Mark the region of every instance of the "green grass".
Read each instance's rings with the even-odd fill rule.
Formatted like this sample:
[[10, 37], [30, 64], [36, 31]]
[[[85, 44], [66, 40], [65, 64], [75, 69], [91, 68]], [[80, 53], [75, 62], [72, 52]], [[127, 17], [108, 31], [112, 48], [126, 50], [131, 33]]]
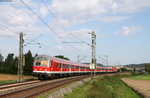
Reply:
[[136, 93], [129, 88], [120, 80], [120, 76], [116, 76], [118, 75], [114, 76], [106, 76], [95, 79], [96, 80], [86, 82], [86, 83], [79, 87], [73, 90], [73, 92], [64, 96], [64, 98], [140, 98]]
[[8, 80], [6, 81], [0, 81], [0, 85], [1, 84], [14, 83], [18, 81], [14, 80]]
[[90, 82], [88, 82], [90, 81], [86, 82], [82, 85], [74, 89], [72, 93], [70, 93], [64, 96], [64, 98], [85, 98], [87, 93], [88, 93], [88, 88], [90, 88], [90, 84], [89, 86]]
[[145, 74], [147, 75], [142, 75], [133, 77], [129, 77], [132, 79], [141, 80], [150, 80], [150, 74]]
[[[12, 83], [16, 83], [18, 81], [16, 80], [9, 80], [5, 81], [0, 81], [0, 84], [5, 84]], [[37, 79], [29, 78], [31, 79], [27, 79], [24, 81], [28, 81], [35, 80]]]

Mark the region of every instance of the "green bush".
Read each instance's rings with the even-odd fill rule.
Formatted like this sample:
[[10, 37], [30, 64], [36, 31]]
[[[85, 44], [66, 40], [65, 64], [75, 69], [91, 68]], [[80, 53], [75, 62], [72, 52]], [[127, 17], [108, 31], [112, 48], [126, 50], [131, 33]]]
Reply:
[[150, 64], [145, 64], [145, 71], [149, 73], [150, 73]]

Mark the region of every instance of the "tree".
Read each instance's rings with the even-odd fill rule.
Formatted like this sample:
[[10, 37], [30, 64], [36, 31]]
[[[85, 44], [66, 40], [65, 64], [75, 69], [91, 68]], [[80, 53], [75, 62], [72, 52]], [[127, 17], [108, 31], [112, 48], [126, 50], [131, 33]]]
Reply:
[[5, 60], [5, 66], [9, 66], [13, 65], [14, 61], [13, 56], [15, 55], [13, 53], [9, 53], [6, 59]]
[[2, 65], [3, 61], [3, 57], [0, 53], [0, 67]]
[[120, 68], [121, 72], [127, 71], [127, 68], [121, 68], [121, 70]]
[[16, 64], [17, 60], [14, 59], [14, 54], [13, 53], [9, 53], [5, 60], [4, 64], [1, 69], [4, 69], [0, 71], [4, 73], [17, 74], [17, 69]]
[[145, 71], [149, 72], [150, 74], [150, 64], [145, 64]]
[[33, 60], [31, 51], [29, 50], [25, 55], [25, 63], [24, 70], [24, 74], [31, 75], [32, 73]]
[[63, 56], [63, 55], [59, 55], [54, 57], [60, 58], [66, 60], [70, 61], [69, 60], [69, 58]]

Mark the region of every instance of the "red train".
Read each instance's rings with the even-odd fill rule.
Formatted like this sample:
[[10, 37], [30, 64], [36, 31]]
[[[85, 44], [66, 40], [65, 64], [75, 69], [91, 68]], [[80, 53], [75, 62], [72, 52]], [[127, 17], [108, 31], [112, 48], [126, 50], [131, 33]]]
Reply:
[[[49, 56], [45, 55], [40, 55], [36, 57], [35, 58], [33, 68], [33, 75], [36, 76], [40, 79], [47, 79], [57, 77], [69, 76], [73, 75], [90, 74], [90, 73], [92, 70], [89, 65], [86, 65], [78, 63], [68, 61], [54, 57]], [[116, 68], [108, 67], [97, 67], [96, 69], [96, 73], [113, 72], [117, 72], [117, 69]]]

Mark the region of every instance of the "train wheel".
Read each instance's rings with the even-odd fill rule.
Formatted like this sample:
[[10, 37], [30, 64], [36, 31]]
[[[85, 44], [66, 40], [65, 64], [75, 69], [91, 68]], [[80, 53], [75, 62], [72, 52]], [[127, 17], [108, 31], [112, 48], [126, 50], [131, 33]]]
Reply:
[[39, 80], [43, 80], [44, 78], [42, 74], [39, 74], [38, 77]]

